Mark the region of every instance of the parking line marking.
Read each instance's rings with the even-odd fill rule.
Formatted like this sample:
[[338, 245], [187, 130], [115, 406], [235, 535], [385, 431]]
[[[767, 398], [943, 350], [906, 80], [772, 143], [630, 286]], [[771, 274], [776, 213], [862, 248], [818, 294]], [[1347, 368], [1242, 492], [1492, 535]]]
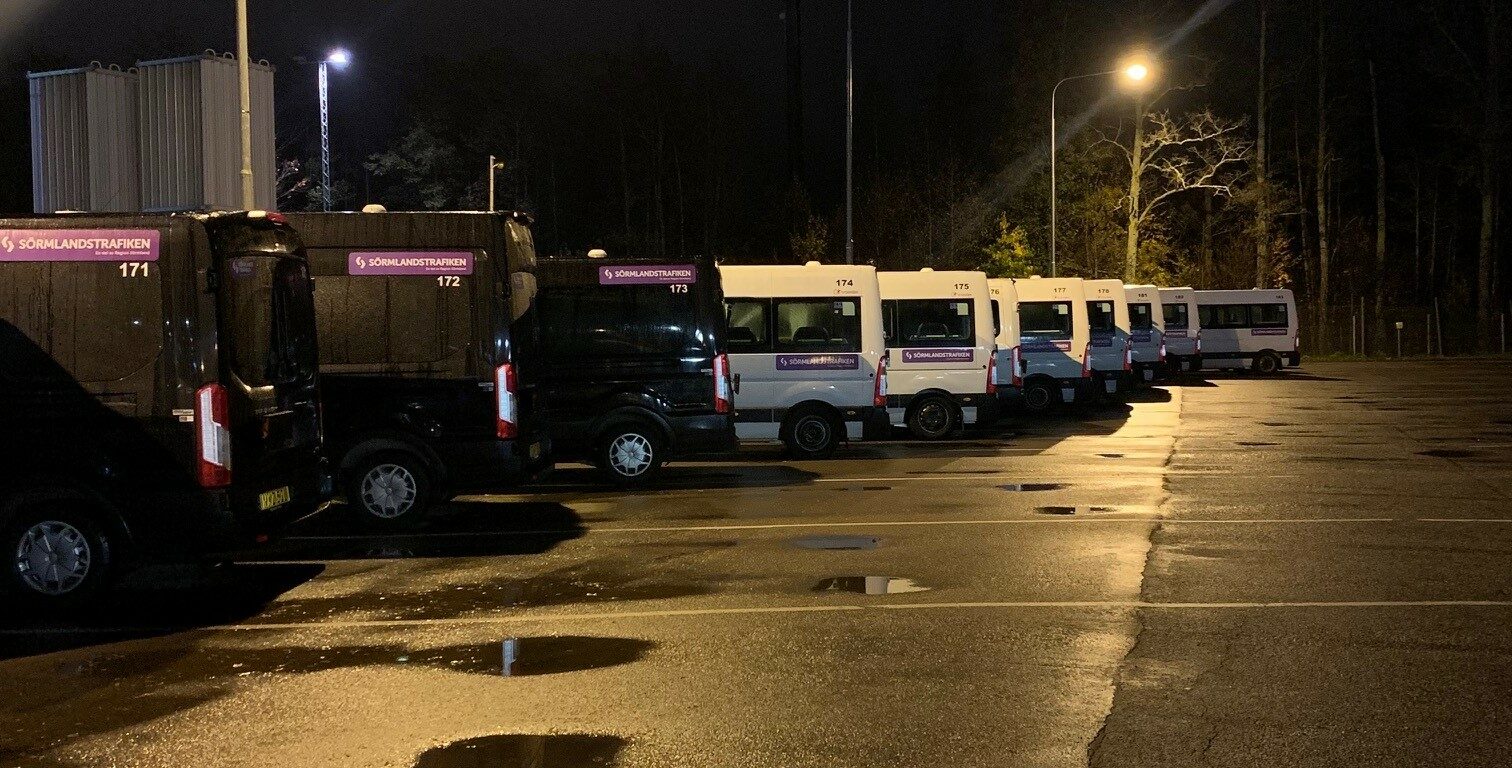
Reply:
[[1144, 610], [1235, 610], [1413, 608], [1512, 608], [1512, 600], [1405, 600], [1401, 601], [1290, 601], [1212, 602], [1082, 601], [1008, 601], [857, 604], [598, 612], [525, 614], [414, 619], [249, 623], [195, 627], [46, 627], [31, 629], [0, 629], [0, 636], [144, 633], [162, 633], [192, 631], [224, 631], [228, 632], [351, 629], [374, 629], [437, 626], [482, 626], [520, 623], [754, 615], [812, 614], [867, 611], [1023, 609]]

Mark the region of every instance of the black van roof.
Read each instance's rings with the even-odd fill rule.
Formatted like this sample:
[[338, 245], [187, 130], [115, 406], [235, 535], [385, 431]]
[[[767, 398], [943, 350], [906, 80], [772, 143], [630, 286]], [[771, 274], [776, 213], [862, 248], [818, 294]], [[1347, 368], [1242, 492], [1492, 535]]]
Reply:
[[310, 247], [355, 246], [385, 248], [409, 248], [421, 243], [430, 248], [469, 247], [492, 242], [498, 235], [500, 221], [512, 220], [528, 226], [531, 219], [525, 214], [513, 212], [457, 211], [453, 212], [408, 211], [367, 213], [362, 212], [300, 213], [285, 214], [290, 223], [304, 235]]

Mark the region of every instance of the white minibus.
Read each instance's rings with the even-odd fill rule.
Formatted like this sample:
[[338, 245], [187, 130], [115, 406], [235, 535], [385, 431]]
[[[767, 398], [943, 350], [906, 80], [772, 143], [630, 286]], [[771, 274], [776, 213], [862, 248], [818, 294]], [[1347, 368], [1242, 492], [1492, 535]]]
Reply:
[[803, 266], [719, 266], [726, 308], [728, 355], [738, 386], [735, 408], [736, 434], [742, 440], [781, 440], [794, 458], [823, 458], [833, 453], [838, 442], [885, 435], [889, 430], [886, 403], [886, 366], [881, 303], [876, 268], [868, 266], [824, 265], [813, 261]]
[[1132, 384], [1132, 361], [1128, 304], [1122, 281], [1114, 279], [1085, 280], [1085, 288], [1091, 335], [1093, 377], [1100, 383], [1100, 392], [1112, 395], [1129, 390]]
[[888, 411], [893, 424], [907, 426], [914, 436], [924, 439], [941, 439], [953, 433], [964, 424], [989, 423], [997, 418], [995, 336], [987, 279], [982, 272], [924, 270], [916, 272], [878, 272], [888, 347]]
[[1166, 363], [1166, 347], [1164, 337], [1164, 314], [1158, 287], [1152, 285], [1125, 285], [1130, 323], [1131, 356], [1136, 381], [1150, 382], [1163, 373]]
[[1167, 363], [1171, 372], [1196, 371], [1202, 369], [1202, 335], [1198, 320], [1199, 314], [1195, 291], [1188, 287], [1161, 288], [1159, 292], [1163, 308]]
[[1212, 368], [1247, 368], [1262, 374], [1275, 374], [1284, 367], [1300, 365], [1298, 318], [1292, 291], [1285, 289], [1260, 289], [1256, 290], [1203, 290], [1195, 292], [1203, 338], [1202, 350], [1204, 366]]
[[1091, 369], [1090, 331], [1083, 279], [1077, 278], [1046, 278], [1034, 277], [1013, 280], [1017, 298], [1020, 339], [1020, 361], [1024, 408], [1032, 412], [1045, 412], [1057, 403], [1071, 404], [1090, 395]]
[[1021, 341], [1017, 293], [1012, 279], [988, 279], [991, 308], [996, 335], [996, 380], [997, 392], [1000, 403], [1006, 404], [1018, 401], [1021, 395], [1023, 369], [1020, 345]]

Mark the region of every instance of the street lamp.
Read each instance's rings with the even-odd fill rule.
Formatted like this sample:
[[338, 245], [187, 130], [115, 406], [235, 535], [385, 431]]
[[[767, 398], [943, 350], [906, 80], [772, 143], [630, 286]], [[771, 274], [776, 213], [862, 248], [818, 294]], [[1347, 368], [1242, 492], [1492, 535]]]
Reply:
[[344, 49], [338, 48], [333, 50], [319, 63], [318, 72], [319, 107], [321, 136], [322, 180], [322, 203], [324, 211], [330, 212], [332, 204], [331, 160], [329, 136], [328, 85], [328, 66], [334, 66], [339, 69], [345, 69], [351, 62], [351, 53]]
[[1141, 57], [1131, 59], [1120, 68], [1066, 77], [1057, 82], [1052, 89], [1050, 120], [1050, 163], [1051, 277], [1057, 276], [1057, 216], [1056, 195], [1057, 121], [1056, 98], [1059, 87], [1067, 82], [1116, 74], [1121, 76], [1121, 83], [1132, 88], [1144, 87], [1151, 75], [1150, 65]]

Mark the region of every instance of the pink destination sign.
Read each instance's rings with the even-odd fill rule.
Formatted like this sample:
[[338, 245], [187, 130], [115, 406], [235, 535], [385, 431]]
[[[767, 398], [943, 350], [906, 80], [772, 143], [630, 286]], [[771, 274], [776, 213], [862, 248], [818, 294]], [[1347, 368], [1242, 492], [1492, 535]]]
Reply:
[[0, 229], [0, 261], [21, 262], [77, 262], [158, 261], [160, 251], [161, 231], [153, 229]]
[[474, 256], [470, 251], [436, 251], [396, 252], [353, 252], [348, 255], [348, 275], [410, 276], [469, 275], [473, 273]]

